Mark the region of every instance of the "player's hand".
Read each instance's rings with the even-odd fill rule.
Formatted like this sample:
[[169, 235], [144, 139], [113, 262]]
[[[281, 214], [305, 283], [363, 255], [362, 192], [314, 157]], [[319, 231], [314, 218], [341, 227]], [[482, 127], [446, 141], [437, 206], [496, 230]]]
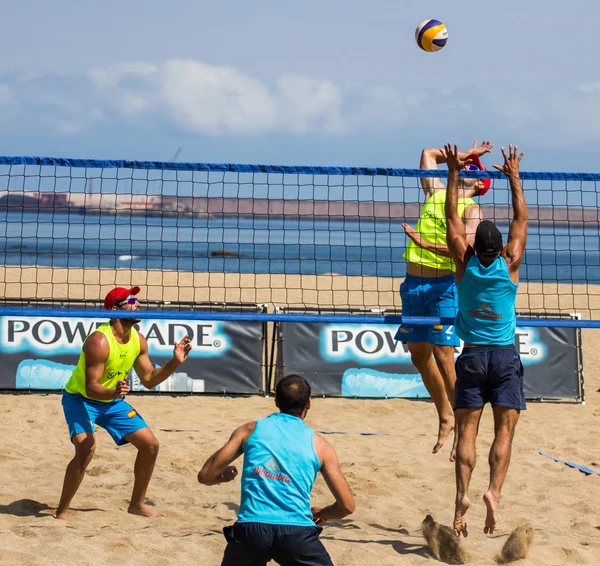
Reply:
[[462, 160], [460, 157], [460, 153], [457, 145], [445, 144], [443, 151], [447, 166], [449, 171], [460, 171], [464, 169], [465, 165], [469, 163], [469, 160]]
[[129, 391], [130, 389], [126, 381], [124, 380], [119, 380], [116, 385], [114, 397], [117, 398], [124, 398]]
[[174, 347], [174, 357], [179, 363], [183, 363], [187, 359], [188, 355], [192, 348], [191, 343], [191, 339], [186, 334], [180, 342], [176, 343]]
[[519, 165], [521, 160], [524, 155], [524, 151], [518, 156], [518, 147], [516, 146], [509, 145], [509, 149], [508, 156], [503, 147], [501, 151], [504, 158], [504, 162], [503, 166], [493, 165], [494, 168], [503, 173], [508, 177], [519, 178]]
[[481, 145], [482, 146], [477, 147], [478, 140], [475, 140], [472, 147], [467, 153], [467, 155], [474, 154], [480, 157], [486, 154], [491, 152], [493, 145], [489, 140], [484, 140]]
[[403, 227], [406, 234], [417, 246], [422, 247], [422, 237], [420, 233], [413, 228], [413, 227], [406, 223], [402, 223], [402, 227]]
[[328, 519], [324, 516], [323, 512], [325, 508], [321, 507], [312, 507], [311, 509], [313, 521], [318, 525], [326, 521]]
[[236, 467], [237, 466], [228, 466], [220, 475], [220, 483], [226, 483], [231, 481], [235, 479], [238, 475], [238, 471]]

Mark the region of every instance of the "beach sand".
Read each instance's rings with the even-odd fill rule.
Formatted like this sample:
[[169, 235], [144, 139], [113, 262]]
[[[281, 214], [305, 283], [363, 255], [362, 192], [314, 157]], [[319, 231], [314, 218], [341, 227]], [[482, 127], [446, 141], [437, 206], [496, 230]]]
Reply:
[[[167, 515], [165, 519], [149, 519], [127, 515], [135, 451], [131, 446], [117, 448], [103, 429], [98, 430], [97, 452], [74, 502], [70, 521], [64, 522], [53, 519], [66, 465], [73, 455], [58, 395], [22, 395], [0, 395], [0, 564], [47, 565], [219, 564], [225, 544], [221, 528], [234, 522], [240, 499], [239, 481], [209, 488], [198, 484], [195, 476], [205, 459], [225, 442], [237, 425], [268, 415], [275, 410], [273, 398], [169, 397], [130, 396], [130, 402], [145, 417], [162, 445], [147, 499]], [[349, 566], [435, 563], [421, 534], [421, 523], [429, 512], [440, 524], [451, 525], [453, 514], [454, 474], [447, 445], [437, 456], [430, 453], [436, 439], [437, 421], [434, 406], [427, 401], [315, 399], [306, 421], [313, 428], [326, 431], [379, 432], [383, 435], [329, 434], [325, 436], [337, 449], [343, 470], [356, 497], [356, 512], [346, 520], [326, 524], [321, 537], [336, 565]], [[539, 455], [536, 450], [587, 466], [600, 472], [600, 331], [584, 330], [583, 337], [587, 403], [531, 403], [518, 424], [511, 466], [505, 485], [497, 530], [491, 537], [483, 534], [485, 508], [481, 499], [488, 482], [487, 454], [493, 429], [489, 407], [484, 414], [477, 446], [479, 456], [470, 491], [472, 505], [468, 515], [470, 536], [463, 542], [473, 564], [492, 564], [511, 531], [526, 520], [535, 528], [535, 544], [523, 565], [599, 564], [600, 560], [600, 475], [589, 476]], [[39, 279], [15, 278], [15, 269], [3, 268], [4, 296], [46, 296], [97, 299], [114, 284], [152, 284], [144, 298], [157, 298], [158, 274], [54, 270], [27, 271]], [[226, 282], [229, 276], [167, 274], [162, 281], [175, 277], [170, 300], [213, 300], [212, 296], [199, 297], [190, 282], [202, 277]], [[391, 305], [397, 304], [397, 282], [375, 280], [373, 293], [389, 293]], [[312, 505], [325, 505], [333, 500], [320, 476], [314, 488]], [[290, 283], [267, 277], [264, 283], [289, 294], [302, 292]], [[227, 297], [225, 287], [211, 284], [201, 292]], [[544, 300], [540, 284], [520, 301]], [[254, 299], [240, 294], [240, 299], [267, 302], [257, 291]], [[324, 276], [332, 287], [336, 279]], [[589, 305], [589, 295], [580, 296]]]
[[[226, 303], [243, 302], [266, 305], [271, 313], [275, 307], [335, 309], [401, 309], [399, 290], [402, 279], [365, 276], [350, 277], [334, 274], [319, 275], [212, 273], [199, 273], [151, 270], [69, 269], [64, 268], [0, 266], [0, 297], [62, 300], [69, 299], [99, 301], [113, 286], [142, 286], [141, 299], [156, 301], [182, 301]], [[520, 284], [517, 301], [517, 309], [522, 312], [579, 313], [583, 319], [600, 319], [600, 286], [596, 285], [540, 282]]]

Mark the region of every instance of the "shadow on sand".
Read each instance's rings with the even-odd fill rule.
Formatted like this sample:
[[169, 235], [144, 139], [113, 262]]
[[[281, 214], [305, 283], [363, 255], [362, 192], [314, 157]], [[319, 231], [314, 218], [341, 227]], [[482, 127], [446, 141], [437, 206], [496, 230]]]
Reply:
[[[0, 505], [0, 514], [7, 515], [11, 515], [19, 517], [40, 517], [54, 516], [55, 508], [31, 499], [22, 499], [6, 505]], [[82, 512], [99, 511], [105, 511], [102, 509], [95, 508], [85, 509], [72, 508], [73, 510]]]

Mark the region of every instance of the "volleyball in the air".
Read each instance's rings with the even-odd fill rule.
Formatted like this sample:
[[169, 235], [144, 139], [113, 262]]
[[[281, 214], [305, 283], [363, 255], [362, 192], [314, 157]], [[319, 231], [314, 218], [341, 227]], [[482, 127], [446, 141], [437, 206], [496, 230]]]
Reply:
[[438, 20], [432, 19], [427, 19], [420, 23], [415, 32], [415, 38], [417, 43], [420, 48], [427, 52], [434, 52], [438, 51], [444, 47], [448, 38], [448, 32], [446, 26]]

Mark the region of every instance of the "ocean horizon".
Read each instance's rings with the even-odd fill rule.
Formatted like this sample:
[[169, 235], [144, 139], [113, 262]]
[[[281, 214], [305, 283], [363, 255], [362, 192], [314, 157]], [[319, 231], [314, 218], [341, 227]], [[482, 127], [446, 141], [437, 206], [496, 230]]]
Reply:
[[[119, 269], [124, 268], [211, 272], [321, 275], [330, 273], [351, 276], [405, 277], [406, 263], [402, 256], [405, 250], [406, 238], [402, 224], [405, 219], [368, 218], [232, 215], [193, 217], [145, 215], [129, 216], [67, 212], [46, 212], [8, 209], [0, 213], [0, 261], [5, 265]], [[521, 280], [600, 284], [600, 241], [598, 224], [575, 224], [530, 225], [526, 253], [521, 269]], [[508, 224], [498, 222], [506, 243]]]

